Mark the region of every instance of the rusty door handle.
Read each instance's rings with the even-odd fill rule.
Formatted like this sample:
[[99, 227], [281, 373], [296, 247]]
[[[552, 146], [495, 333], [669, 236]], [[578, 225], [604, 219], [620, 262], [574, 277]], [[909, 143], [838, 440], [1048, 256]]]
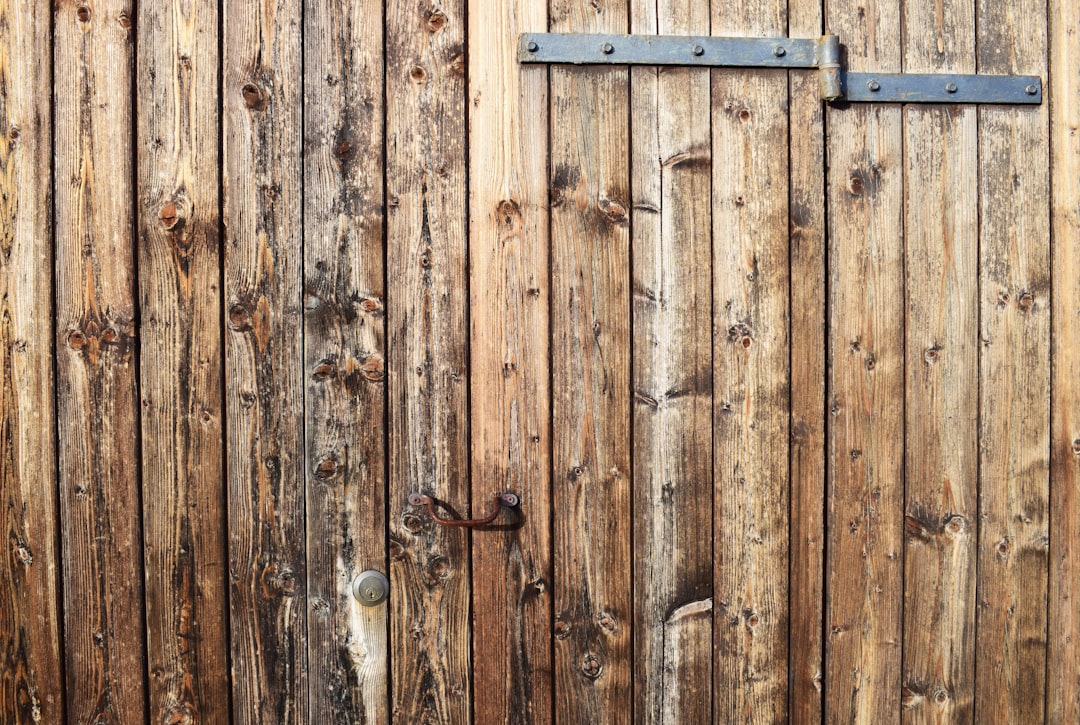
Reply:
[[435, 512], [435, 499], [418, 492], [410, 495], [408, 500], [411, 505], [416, 506], [426, 505], [430, 517], [441, 526], [468, 527], [478, 527], [486, 525], [495, 520], [503, 507], [512, 508], [518, 505], [519, 497], [514, 493], [506, 492], [496, 496], [493, 500], [491, 510], [487, 517], [476, 519], [450, 519], [442, 518]]

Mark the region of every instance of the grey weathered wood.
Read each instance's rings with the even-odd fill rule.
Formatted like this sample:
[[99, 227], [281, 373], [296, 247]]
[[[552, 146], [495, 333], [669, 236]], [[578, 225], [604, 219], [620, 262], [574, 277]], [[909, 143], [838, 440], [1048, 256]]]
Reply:
[[[1043, 719], [1046, 690], [1047, 596], [1049, 528], [1050, 342], [1050, 265], [1047, 107], [1031, 108], [989, 107], [979, 108], [980, 349], [979, 504], [975, 721], [1037, 722]], [[1027, 0], [1006, 5], [983, 0], [978, 3], [977, 39], [978, 69], [988, 73], [1046, 73], [1046, 6]]]
[[[387, 271], [393, 286], [387, 293], [390, 433], [390, 484], [389, 489], [392, 681], [392, 718], [399, 723], [470, 722], [471, 673], [469, 625], [470, 582], [469, 531], [458, 528], [441, 528], [430, 521], [425, 510], [408, 506], [408, 494], [419, 490], [444, 502], [458, 515], [468, 516], [469, 487], [466, 168], [464, 2], [456, 0], [439, 5], [394, 0], [386, 5], [387, 191]], [[476, 501], [472, 512], [487, 508], [488, 501]]]
[[305, 471], [307, 487], [308, 631], [308, 722], [382, 723], [389, 718], [387, 622], [388, 606], [362, 607], [352, 594], [352, 581], [366, 568], [386, 572], [385, 493], [386, 489], [385, 310], [383, 171], [383, 19], [381, 2], [340, 2], [336, 0], [306, 0], [304, 14], [305, 43], [304, 280]]
[[1080, 721], [1080, 76], [1074, 71], [1080, 64], [1080, 3], [1055, 1], [1049, 4], [1050, 66], [1049, 104], [1051, 141], [1052, 257], [1051, 402], [1052, 424], [1051, 435], [1049, 628], [1050, 635], [1047, 669], [1047, 721], [1054, 724]]
[[307, 621], [303, 431], [303, 389], [301, 263], [301, 8], [299, 0], [270, 0], [256, 5], [242, 0], [225, 0], [223, 7], [222, 87], [225, 308], [225, 331], [231, 654], [234, 722], [241, 723], [301, 723], [306, 721], [306, 625]]
[[547, 28], [547, 2], [534, 0], [472, 0], [469, 5], [469, 79], [470, 239], [470, 362], [471, 368], [472, 492], [474, 508], [498, 492], [513, 491], [521, 495], [520, 527], [505, 531], [478, 532], [473, 539], [473, 627], [474, 719], [481, 723], [544, 723], [552, 721], [553, 682], [551, 656], [552, 588], [551, 553], [549, 329], [549, 243], [547, 197], [548, 69], [519, 67], [515, 44], [520, 30]]
[[5, 722], [63, 721], [64, 711], [59, 611], [57, 491], [56, 487], [51, 284], [53, 270], [51, 187], [52, 120], [50, 114], [50, 7], [44, 3], [6, 3], [0, 6], [0, 217], [0, 529], [5, 553], [0, 562], [0, 714]]
[[[895, 106], [875, 105], [831, 109], [827, 112], [829, 281], [828, 428], [828, 507], [825, 720], [886, 723], [900, 720], [904, 423], [903, 172], [901, 108]], [[899, 71], [901, 59], [899, 2], [889, 0], [864, 6], [842, 0], [827, 0], [824, 12], [833, 32], [846, 39], [849, 68], [858, 71]]]
[[223, 465], [223, 414], [221, 350], [218, 56], [217, 6], [176, 2], [141, 4], [134, 28], [138, 35], [137, 77], [151, 79], [137, 91], [139, 287], [141, 325], [140, 370], [144, 544], [150, 718], [156, 722], [228, 723], [229, 719], [228, 639], [226, 628], [227, 586]]
[[139, 485], [139, 407], [137, 397], [135, 283], [135, 238], [132, 115], [133, 110], [134, 8], [128, 0], [105, 0], [92, 6], [63, 1], [54, 7], [56, 322], [57, 425], [62, 542], [67, 719], [78, 723], [142, 721], [146, 707], [141, 524]]
[[[712, 464], [711, 205], [710, 192], [710, 114], [694, 111], [710, 106], [709, 70], [681, 68], [636, 68], [631, 71], [632, 265], [633, 444], [634, 577], [638, 585], [634, 603], [634, 704], [639, 722], [709, 722], [712, 717]], [[708, 4], [667, 0], [660, 2], [631, 2], [631, 30], [636, 33], [706, 33], [710, 22]]]
[[[555, 67], [551, 71], [551, 295], [553, 496], [555, 591], [555, 716], [559, 722], [623, 723], [631, 720], [630, 700], [632, 624], [631, 573], [630, 336], [629, 224], [630, 214], [628, 71], [621, 69]], [[551, 31], [622, 32], [627, 28], [628, 4], [623, 0], [601, 5], [559, 0], [550, 4]]]
[[[978, 490], [978, 255], [977, 112], [973, 106], [911, 106], [904, 108], [904, 226], [906, 283], [905, 519], [903, 682], [902, 702], [905, 722], [972, 722], [975, 657], [974, 613]], [[904, 72], [974, 72], [974, 5], [917, 0], [904, 3]]]

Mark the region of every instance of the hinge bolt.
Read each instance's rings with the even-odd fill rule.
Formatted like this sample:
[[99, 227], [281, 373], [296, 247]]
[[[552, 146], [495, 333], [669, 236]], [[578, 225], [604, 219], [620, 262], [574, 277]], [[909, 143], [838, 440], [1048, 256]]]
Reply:
[[872, 92], [878, 92], [881, 87], [880, 83], [876, 80], [871, 80], [867, 82], [867, 88]]
[[613, 45], [609, 43], [605, 43], [601, 45], [601, 50], [604, 54], [609, 55], [613, 53], [614, 49]]
[[528, 52], [533, 53], [537, 52], [539, 49], [539, 45], [534, 41], [528, 41], [526, 48]]
[[957, 92], [958, 88], [955, 83], [949, 82], [951, 83], [946, 84], [945, 89], [947, 93], [953, 94]]
[[775, 46], [773, 53], [775, 57], [783, 57], [786, 53], [786, 49], [782, 46]]
[[695, 56], [702, 56], [704, 53], [704, 48], [699, 45], [694, 45], [691, 50], [692, 54]]
[[1038, 92], [1038, 86], [1034, 84], [1030, 84], [1025, 87], [1025, 92], [1029, 95], [1036, 95]]

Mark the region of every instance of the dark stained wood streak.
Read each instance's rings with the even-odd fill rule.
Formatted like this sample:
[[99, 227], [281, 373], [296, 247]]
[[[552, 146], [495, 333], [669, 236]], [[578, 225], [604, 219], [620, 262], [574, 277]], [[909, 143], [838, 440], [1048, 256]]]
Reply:
[[241, 0], [225, 0], [221, 10], [224, 26], [222, 87], [225, 285], [224, 290], [231, 652], [234, 723], [307, 723], [307, 583], [305, 545], [305, 477], [303, 451], [303, 373], [301, 267], [301, 6], [299, 0], [269, 0], [256, 4]]
[[223, 463], [223, 409], [221, 367], [220, 237], [218, 84], [219, 80], [217, 6], [177, 2], [141, 3], [135, 29], [138, 34], [138, 77], [144, 79], [137, 94], [138, 114], [139, 285], [141, 324], [142, 474], [150, 717], [153, 722], [229, 723], [228, 637], [226, 627], [227, 592]]
[[[386, 5], [387, 183], [387, 269], [394, 286], [387, 291], [389, 398], [391, 428], [389, 501], [391, 586], [392, 718], [395, 723], [469, 723], [471, 715], [469, 531], [435, 525], [424, 510], [407, 505], [409, 493], [419, 491], [445, 502], [456, 515], [469, 518], [468, 305], [466, 174], [465, 2], [457, 0], [436, 4], [427, 0], [393, 0]], [[473, 514], [488, 506], [488, 500], [474, 502]]]
[[57, 421], [62, 540], [67, 719], [77, 723], [143, 722], [146, 711], [141, 523], [138, 458], [140, 434], [136, 360], [138, 340], [135, 299], [134, 185], [132, 119], [134, 103], [131, 93], [134, 61], [133, 4], [128, 0], [104, 0], [91, 6], [65, 1], [54, 5], [55, 160]]
[[304, 7], [305, 41], [304, 288], [305, 468], [307, 496], [308, 626], [308, 723], [382, 723], [388, 721], [388, 604], [364, 608], [352, 595], [352, 580], [365, 569], [386, 570], [385, 500], [386, 482], [385, 284], [383, 262], [383, 18], [381, 1], [308, 0]]
[[0, 12], [0, 294], [0, 551], [0, 720], [13, 723], [62, 722], [64, 718], [63, 664], [61, 660], [57, 499], [55, 462], [52, 315], [52, 214], [50, 192], [52, 182], [50, 96], [45, 90], [50, 82], [50, 9], [47, 3], [3, 3]]

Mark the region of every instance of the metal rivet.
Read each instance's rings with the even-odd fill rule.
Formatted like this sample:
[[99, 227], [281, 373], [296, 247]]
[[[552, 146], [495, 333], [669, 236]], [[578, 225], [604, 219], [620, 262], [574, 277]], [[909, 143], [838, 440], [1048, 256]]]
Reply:
[[694, 45], [691, 50], [692, 54], [695, 56], [702, 56], [704, 53], [704, 48], [699, 45]]
[[786, 49], [782, 46], [775, 46], [773, 53], [775, 57], [783, 57], [786, 53]]
[[1026, 86], [1025, 91], [1028, 95], [1036, 95], [1038, 92], [1038, 86], [1034, 84], [1030, 84]]
[[529, 41], [526, 46], [527, 51], [531, 53], [536, 53], [539, 49], [539, 45], [534, 41]]
[[946, 84], [945, 88], [946, 92], [952, 94], [957, 92], [958, 88], [955, 83], [949, 82], [951, 83]]
[[389, 583], [385, 575], [375, 570], [367, 570], [358, 575], [353, 581], [352, 590], [354, 596], [362, 606], [371, 607], [381, 604], [389, 597]]
[[605, 54], [609, 54], [613, 53], [614, 49], [613, 45], [609, 43], [604, 43], [601, 47], [601, 51]]
[[868, 89], [872, 92], [878, 92], [881, 87], [880, 83], [876, 80], [871, 80], [866, 83]]

